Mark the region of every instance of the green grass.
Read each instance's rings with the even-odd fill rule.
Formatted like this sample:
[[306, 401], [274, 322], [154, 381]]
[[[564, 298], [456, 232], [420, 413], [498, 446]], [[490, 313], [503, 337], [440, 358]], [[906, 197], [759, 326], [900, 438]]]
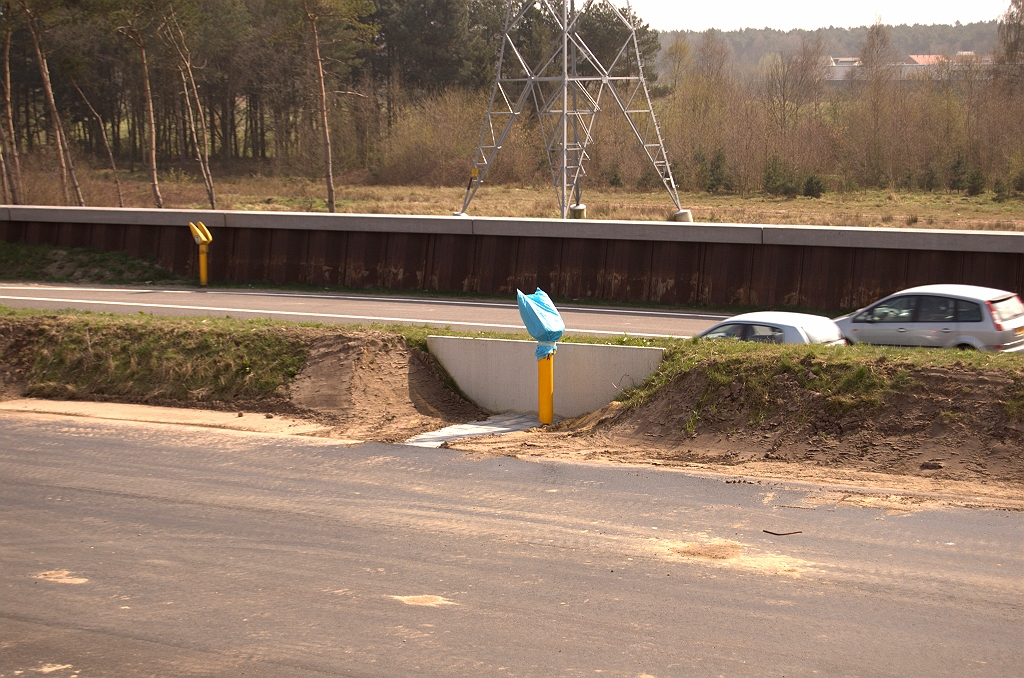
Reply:
[[861, 345], [832, 347], [795, 345], [769, 345], [744, 342], [689, 339], [657, 342], [667, 348], [665, 358], [654, 375], [638, 387], [623, 392], [618, 399], [628, 407], [638, 407], [689, 370], [701, 370], [707, 375], [707, 383], [687, 427], [692, 431], [720, 388], [739, 383], [754, 421], [762, 420], [786, 403], [787, 384], [797, 383], [801, 388], [821, 395], [826, 411], [833, 416], [841, 416], [853, 410], [880, 408], [889, 394], [911, 391], [915, 385], [914, 373], [926, 368], [947, 368], [1001, 372], [1013, 380], [1005, 407], [1010, 418], [1024, 421], [1024, 356], [966, 351], [945, 351], [922, 349], [902, 349]]
[[[526, 333], [473, 332], [409, 325], [333, 325], [224, 318], [161, 317], [143, 314], [131, 316], [68, 310], [58, 312], [0, 307], [0, 363], [19, 360], [25, 365], [30, 396], [60, 398], [118, 397], [144, 401], [221, 402], [281, 398], [287, 385], [306, 363], [310, 338], [328, 332], [342, 333], [369, 329], [400, 335], [408, 345], [426, 351], [428, 335], [530, 340]], [[1024, 422], [1024, 355], [973, 352], [883, 348], [859, 345], [834, 347], [755, 344], [742, 342], [631, 337], [568, 336], [562, 342], [664, 347], [665, 359], [646, 383], [622, 393], [619, 399], [628, 407], [639, 407], [691, 370], [702, 370], [708, 380], [687, 428], [693, 429], [714, 403], [717, 390], [739, 383], [753, 421], [764, 420], [784, 404], [793, 384], [820, 395], [827, 413], [840, 416], [853, 410], [880, 408], [889, 394], [913, 391], [916, 373], [925, 368], [945, 368], [1002, 373], [1012, 381], [1004, 406], [1010, 418]]]
[[[306, 363], [307, 349], [303, 337], [272, 321], [201, 318], [165, 318], [146, 315], [129, 316], [68, 312], [54, 315], [0, 308], [0, 324], [6, 319], [22, 325], [22, 359], [27, 369], [28, 396], [50, 398], [116, 397], [147, 401], [218, 402], [257, 400], [284, 396], [284, 387]], [[0, 355], [0, 361], [15, 360], [15, 355]]]
[[49, 282], [59, 283], [66, 282], [122, 284], [178, 281], [183, 280], [150, 260], [135, 258], [121, 252], [106, 252], [85, 248], [63, 248], [41, 244], [13, 243], [0, 241], [0, 279], [7, 280]]

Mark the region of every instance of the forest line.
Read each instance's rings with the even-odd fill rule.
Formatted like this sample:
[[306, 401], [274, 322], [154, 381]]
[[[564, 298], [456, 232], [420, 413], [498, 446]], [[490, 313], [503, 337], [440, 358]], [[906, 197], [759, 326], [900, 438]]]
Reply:
[[[161, 180], [201, 182], [211, 207], [217, 207], [216, 175], [245, 174], [316, 177], [324, 183], [327, 210], [334, 211], [334, 183], [455, 186], [466, 184], [488, 100], [506, 11], [506, 0], [18, 0], [0, 3], [3, 55], [2, 175], [5, 202], [86, 204], [76, 169], [147, 170], [154, 204], [162, 207]], [[864, 30], [857, 54], [861, 64], [850, 79], [835, 82], [823, 33], [805, 32], [760, 57], [756, 67], [741, 67], [729, 42], [717, 31], [663, 36], [633, 16], [656, 111], [679, 189], [689, 191], [819, 195], [823, 191], [869, 188], [978, 193], [993, 191], [997, 201], [1024, 194], [1024, 0], [1012, 0], [996, 22], [992, 65], [972, 55], [952, 55], [910, 78], [901, 74], [891, 28], [879, 23]], [[624, 120], [609, 114], [600, 120], [588, 176], [590, 186], [653, 189], [660, 186]], [[503, 185], [541, 185], [551, 180], [535, 121], [517, 127], [488, 180]], [[618, 43], [620, 29], [597, 4], [581, 30], [597, 53]], [[525, 54], [539, 54], [553, 29], [538, 18], [522, 36]], [[27, 177], [51, 177], [60, 192], [43, 191]]]

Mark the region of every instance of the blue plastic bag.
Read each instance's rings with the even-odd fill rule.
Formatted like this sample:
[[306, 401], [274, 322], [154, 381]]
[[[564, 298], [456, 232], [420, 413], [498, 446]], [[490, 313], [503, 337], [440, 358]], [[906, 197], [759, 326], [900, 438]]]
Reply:
[[534, 294], [526, 295], [517, 290], [520, 315], [530, 335], [539, 342], [535, 354], [538, 361], [556, 352], [556, 342], [561, 338], [565, 330], [565, 325], [560, 315], [547, 294], [538, 288]]

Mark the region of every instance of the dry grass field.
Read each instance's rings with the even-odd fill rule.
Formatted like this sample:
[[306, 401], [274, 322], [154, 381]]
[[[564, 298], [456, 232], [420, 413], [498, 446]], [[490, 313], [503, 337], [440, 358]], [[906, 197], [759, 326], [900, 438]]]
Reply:
[[[821, 198], [788, 198], [760, 195], [686, 193], [679, 195], [684, 208], [692, 209], [696, 221], [712, 222], [1024, 231], [1024, 197], [1019, 196], [997, 203], [991, 191], [978, 196], [944, 192], [861, 190], [843, 193], [827, 193]], [[357, 177], [337, 181], [337, 210], [352, 213], [445, 215], [461, 208], [464, 192], [462, 187], [417, 185], [391, 186], [366, 184]], [[255, 210], [326, 211], [324, 183], [307, 178], [250, 175], [215, 177], [218, 209]], [[549, 218], [558, 216], [553, 187], [540, 184], [533, 186], [481, 186], [468, 212], [481, 216]], [[592, 189], [584, 192], [589, 218], [627, 220], [665, 220], [675, 210], [665, 190]], [[162, 176], [161, 189], [166, 208], [206, 208], [209, 204], [200, 178], [174, 171]], [[79, 173], [87, 206], [117, 206], [118, 200], [111, 171], [81, 169]], [[54, 173], [35, 170], [28, 175], [28, 201], [33, 204], [60, 204], [60, 189]], [[127, 207], [153, 207], [153, 201], [146, 174], [122, 172], [120, 176]]]

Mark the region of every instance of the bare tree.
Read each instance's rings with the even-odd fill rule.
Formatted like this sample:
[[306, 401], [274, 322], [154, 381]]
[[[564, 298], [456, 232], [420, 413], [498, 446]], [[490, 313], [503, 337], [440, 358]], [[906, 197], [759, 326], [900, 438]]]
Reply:
[[79, 206], [84, 206], [84, 200], [76, 177], [58, 109], [55, 102], [47, 60], [42, 45], [42, 30], [37, 15], [29, 4], [28, 0], [21, 0], [21, 4], [26, 16], [26, 22], [32, 41], [39, 68], [45, 96], [50, 111], [54, 140], [56, 146], [65, 204], [70, 201], [68, 186], [69, 176], [73, 185], [76, 201]]
[[11, 40], [14, 20], [10, 3], [4, 2], [0, 8], [3, 12], [4, 36], [3, 59], [4, 111], [3, 125], [0, 129], [0, 136], [4, 158], [4, 171], [12, 203], [17, 205], [22, 202], [20, 161], [18, 143], [13, 124], [10, 55]]
[[789, 133], [799, 113], [798, 89], [799, 85], [799, 75], [796, 58], [792, 55], [770, 54], [762, 60], [758, 85], [758, 89], [765, 112], [778, 134], [780, 144], [786, 145]]
[[103, 118], [92, 105], [73, 77], [71, 83], [79, 94], [86, 105], [98, 122], [101, 138], [109, 160], [116, 185], [118, 197], [119, 207], [124, 208], [124, 203], [122, 189], [114, 156], [109, 143]]
[[302, 0], [302, 8], [312, 36], [315, 63], [318, 85], [319, 102], [322, 133], [327, 191], [327, 207], [329, 212], [335, 212], [335, 191], [333, 179], [333, 165], [330, 133], [327, 108], [327, 97], [324, 74], [323, 59], [321, 53], [318, 23], [325, 13], [329, 13], [331, 8], [328, 2], [316, 2], [312, 0]]
[[158, 29], [162, 16], [155, 4], [141, 1], [123, 3], [114, 13], [113, 17], [116, 24], [116, 30], [134, 44], [139, 53], [142, 79], [142, 85], [145, 108], [147, 134], [147, 151], [149, 170], [154, 201], [158, 208], [164, 207], [159, 185], [157, 162], [157, 137], [152, 90], [151, 86], [147, 52], [149, 36]]
[[[196, 150], [196, 157], [200, 167], [211, 208], [216, 210], [216, 196], [209, 161], [209, 135], [207, 123], [193, 72], [191, 55], [184, 33], [172, 9], [171, 13], [164, 27], [165, 38], [174, 48], [179, 57], [178, 70], [182, 83], [187, 115], [187, 120], [192, 143]], [[196, 117], [200, 123], [201, 141], [197, 135]], [[195, 106], [193, 111], [193, 98]]]
[[887, 169], [886, 157], [891, 157], [892, 146], [885, 143], [891, 119], [894, 89], [893, 84], [897, 76], [896, 54], [887, 27], [879, 20], [869, 28], [860, 53], [861, 68], [857, 71], [861, 85], [855, 92], [860, 97], [859, 105], [865, 109], [867, 123], [863, 142], [864, 163], [862, 170], [865, 178], [869, 183], [877, 185], [892, 174]]
[[677, 89], [682, 82], [685, 74], [685, 70], [690, 56], [690, 46], [684, 35], [680, 33], [675, 36], [666, 50], [665, 60], [672, 89]]
[[802, 37], [800, 47], [795, 56], [796, 78], [796, 98], [801, 105], [810, 104], [817, 104], [823, 99], [825, 86], [831, 71], [831, 64], [826, 45], [820, 34], [816, 32]]
[[1024, 0], [1010, 0], [1010, 5], [999, 21], [998, 32], [997, 58], [1010, 83], [1020, 84], [1024, 79]]

